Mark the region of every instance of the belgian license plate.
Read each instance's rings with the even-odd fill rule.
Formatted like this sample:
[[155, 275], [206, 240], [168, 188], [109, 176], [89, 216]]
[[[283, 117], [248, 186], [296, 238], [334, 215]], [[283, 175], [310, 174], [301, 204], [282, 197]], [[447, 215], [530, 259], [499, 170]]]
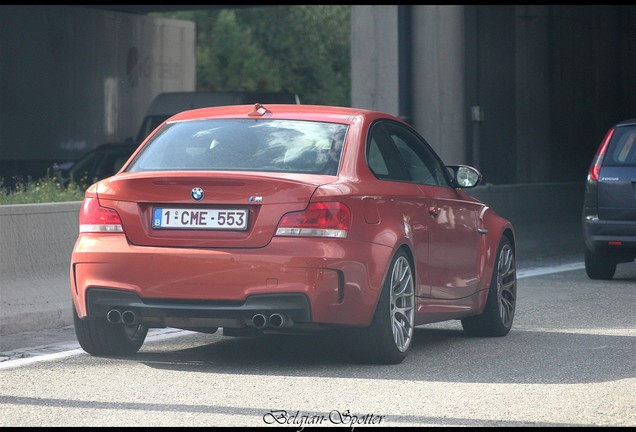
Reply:
[[183, 208], [153, 208], [152, 228], [157, 229], [190, 229], [213, 230], [246, 230], [248, 225], [248, 213], [247, 209], [217, 209]]

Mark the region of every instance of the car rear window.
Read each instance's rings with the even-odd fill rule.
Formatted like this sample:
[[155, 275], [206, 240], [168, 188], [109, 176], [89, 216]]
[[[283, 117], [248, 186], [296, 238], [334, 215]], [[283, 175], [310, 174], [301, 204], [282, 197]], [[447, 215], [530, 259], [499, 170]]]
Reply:
[[636, 166], [636, 127], [617, 127], [613, 135], [604, 159], [603, 165], [608, 166]]
[[347, 125], [334, 123], [291, 120], [237, 119], [209, 119], [169, 123], [163, 126], [144, 147], [127, 170], [127, 172], [197, 170], [215, 171], [224, 170], [257, 171], [304, 173], [312, 173], [336, 175], [338, 168]]

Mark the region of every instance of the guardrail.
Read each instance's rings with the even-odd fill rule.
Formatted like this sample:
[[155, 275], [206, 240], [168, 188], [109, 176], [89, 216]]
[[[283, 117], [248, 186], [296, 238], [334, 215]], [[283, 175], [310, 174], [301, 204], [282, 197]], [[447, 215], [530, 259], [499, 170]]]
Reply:
[[[79, 225], [78, 216], [81, 202], [9, 205], [0, 206], [0, 335], [63, 327], [72, 324], [69, 272], [71, 254], [78, 232]], [[583, 183], [550, 183], [494, 186], [488, 185], [468, 190], [472, 195], [489, 205], [516, 225], [533, 224], [549, 224], [562, 220], [577, 221], [582, 207]]]

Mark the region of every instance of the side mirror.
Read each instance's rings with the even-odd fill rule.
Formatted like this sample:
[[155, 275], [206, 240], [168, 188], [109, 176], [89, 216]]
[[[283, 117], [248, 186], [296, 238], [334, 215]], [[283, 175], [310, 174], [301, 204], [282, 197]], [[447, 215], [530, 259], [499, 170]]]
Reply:
[[476, 169], [470, 166], [464, 165], [447, 165], [446, 167], [451, 174], [452, 186], [458, 188], [472, 188], [480, 184], [483, 177], [481, 173]]

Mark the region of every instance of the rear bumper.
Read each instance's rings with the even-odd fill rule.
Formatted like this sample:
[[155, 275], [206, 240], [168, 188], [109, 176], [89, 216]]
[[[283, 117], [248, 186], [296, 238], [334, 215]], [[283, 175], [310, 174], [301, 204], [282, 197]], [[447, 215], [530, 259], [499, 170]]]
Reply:
[[607, 247], [609, 242], [621, 242], [623, 248], [636, 249], [636, 221], [618, 221], [602, 220], [597, 217], [592, 215], [583, 218], [582, 222], [584, 238], [586, 245], [590, 250], [594, 250], [600, 247]]
[[129, 244], [123, 234], [91, 234], [78, 237], [72, 257], [70, 273], [73, 299], [79, 318], [105, 317], [110, 309], [138, 311], [143, 322], [151, 326], [190, 327], [217, 327], [239, 328], [252, 325], [253, 314], [284, 313], [294, 324], [302, 323], [365, 326], [370, 324], [392, 252], [391, 248], [375, 244], [341, 240], [275, 238], [267, 247], [259, 249], [204, 249], [141, 247]]
[[[143, 299], [134, 293], [120, 290], [92, 288], [87, 291], [87, 299], [88, 315], [92, 318], [107, 318], [110, 311], [115, 310], [122, 314], [127, 311], [134, 312], [135, 322], [142, 322], [151, 327], [207, 328], [212, 327], [241, 328], [255, 325], [253, 318], [260, 313], [265, 319], [276, 313], [285, 318], [283, 326], [291, 326], [295, 323], [304, 323], [311, 322], [311, 313], [309, 301], [305, 294], [269, 294], [249, 296], [244, 302], [176, 301]], [[267, 327], [266, 321], [262, 327]]]
[[584, 218], [582, 223], [585, 245], [588, 251], [598, 255], [603, 256], [616, 263], [629, 262], [636, 260], [636, 221], [613, 221], [601, 220], [593, 216], [589, 216]]

